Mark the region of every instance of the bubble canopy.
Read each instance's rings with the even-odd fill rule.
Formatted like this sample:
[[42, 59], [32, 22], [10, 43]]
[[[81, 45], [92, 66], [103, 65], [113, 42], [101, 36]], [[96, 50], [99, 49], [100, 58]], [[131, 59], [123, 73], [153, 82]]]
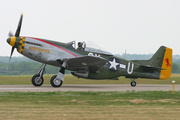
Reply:
[[[103, 54], [110, 55], [114, 55], [106, 49], [106, 48], [101, 45], [91, 41], [85, 41], [80, 43], [82, 43], [83, 50], [85, 51], [98, 53]], [[76, 43], [77, 42], [73, 41], [68, 43], [67, 44], [75, 49], [78, 49], [76, 47]]]
[[113, 54], [106, 49], [106, 48], [99, 44], [95, 43], [91, 41], [86, 41], [85, 44], [85, 49], [83, 50], [90, 52], [94, 52], [104, 54], [111, 55]]

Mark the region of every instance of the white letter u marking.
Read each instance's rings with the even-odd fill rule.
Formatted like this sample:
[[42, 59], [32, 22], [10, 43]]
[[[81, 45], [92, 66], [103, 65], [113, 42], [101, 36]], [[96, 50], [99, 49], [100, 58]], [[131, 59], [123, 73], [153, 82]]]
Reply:
[[127, 72], [128, 74], [132, 74], [133, 73], [134, 63], [132, 63], [132, 66], [130, 71], [130, 68], [131, 64], [130, 66], [131, 63], [129, 61], [128, 63], [128, 67]]

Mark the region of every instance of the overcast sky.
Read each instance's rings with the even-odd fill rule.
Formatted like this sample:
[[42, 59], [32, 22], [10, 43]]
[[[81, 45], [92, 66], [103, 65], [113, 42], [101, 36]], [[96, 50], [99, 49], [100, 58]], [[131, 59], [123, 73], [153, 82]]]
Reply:
[[[6, 41], [9, 31], [15, 32], [22, 12], [24, 14], [22, 26], [20, 35], [48, 39], [66, 43], [73, 40], [78, 41], [92, 41], [100, 44], [106, 48], [114, 54], [123, 54], [127, 48], [127, 54], [150, 54], [155, 52], [159, 47], [163, 45], [169, 47], [173, 49], [173, 54], [176, 55], [176, 54], [180, 55], [180, 0], [0, 0], [0, 34], [1, 40], [0, 49], [0, 56], [10, 56], [11, 47]], [[15, 50], [13, 56], [19, 56], [21, 55], [17, 52]]]

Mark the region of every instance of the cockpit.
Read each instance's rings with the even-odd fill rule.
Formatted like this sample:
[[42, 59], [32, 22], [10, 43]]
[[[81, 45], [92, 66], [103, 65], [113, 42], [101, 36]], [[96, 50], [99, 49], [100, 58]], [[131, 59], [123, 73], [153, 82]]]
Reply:
[[84, 42], [86, 41], [80, 42], [77, 43], [77, 48], [76, 46], [76, 42], [74, 41], [70, 41], [72, 42], [67, 43], [70, 47], [78, 50], [82, 50], [90, 52], [100, 53], [101, 54], [112, 55], [112, 53], [108, 52], [109, 51], [100, 45], [91, 41], [88, 41]]

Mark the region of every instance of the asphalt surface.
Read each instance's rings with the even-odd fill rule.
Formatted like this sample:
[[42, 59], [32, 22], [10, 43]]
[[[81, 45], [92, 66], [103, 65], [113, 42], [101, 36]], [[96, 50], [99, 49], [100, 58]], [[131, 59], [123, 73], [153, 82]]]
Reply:
[[[55, 88], [50, 85], [43, 85], [40, 87], [35, 87], [32, 85], [0, 85], [0, 92], [8, 92], [6, 91], [13, 92], [17, 91], [22, 92], [45, 92], [62, 91], [133, 91], [131, 90], [138, 91], [172, 91], [172, 85], [153, 84], [139, 84], [135, 87], [132, 87], [128, 84], [105, 84], [87, 85], [73, 84], [64, 84], [59, 88]], [[175, 85], [175, 91], [180, 91], [180, 85]]]

